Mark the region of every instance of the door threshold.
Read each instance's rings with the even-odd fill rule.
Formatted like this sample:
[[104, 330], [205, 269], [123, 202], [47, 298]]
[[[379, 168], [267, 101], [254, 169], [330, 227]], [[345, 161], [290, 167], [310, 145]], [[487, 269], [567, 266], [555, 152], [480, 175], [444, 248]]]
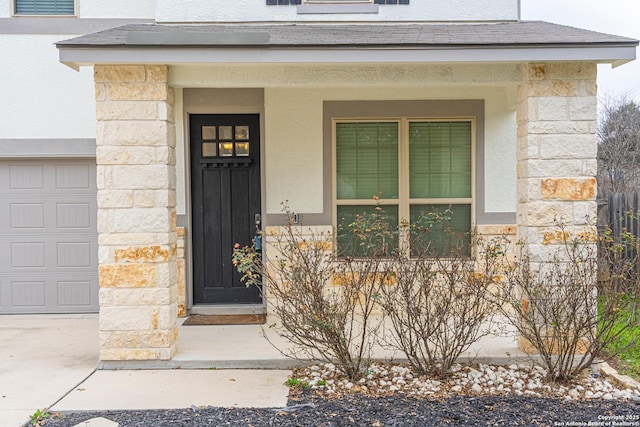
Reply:
[[189, 311], [189, 315], [235, 315], [258, 314], [266, 314], [267, 312], [266, 306], [262, 304], [238, 304], [236, 305], [197, 305], [192, 307]]

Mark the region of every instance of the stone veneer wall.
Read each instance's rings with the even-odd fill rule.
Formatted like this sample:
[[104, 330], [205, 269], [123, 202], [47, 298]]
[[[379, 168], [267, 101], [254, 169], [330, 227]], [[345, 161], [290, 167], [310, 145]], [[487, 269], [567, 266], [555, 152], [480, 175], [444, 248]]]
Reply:
[[186, 281], [185, 264], [185, 227], [177, 227], [176, 231], [177, 237], [177, 270], [178, 278], [177, 276], [178, 306], [178, 317], [186, 317], [187, 314], [186, 309], [186, 289], [185, 285]]
[[[321, 241], [321, 247], [323, 251], [334, 251], [333, 243], [328, 241], [333, 231], [333, 227], [329, 226], [294, 226], [294, 236], [297, 242], [297, 246], [303, 249], [311, 245], [313, 241]], [[498, 239], [505, 239], [509, 242], [508, 255], [511, 259], [515, 258], [516, 252], [516, 226], [509, 224], [507, 225], [478, 225], [476, 228], [478, 235], [483, 241], [488, 242], [495, 238]], [[273, 263], [280, 252], [279, 248], [288, 244], [286, 238], [279, 242], [280, 236], [284, 235], [283, 227], [277, 226], [267, 226], [265, 232], [265, 253], [267, 257], [267, 262]], [[343, 284], [342, 277], [335, 276], [329, 285], [340, 286]], [[382, 314], [381, 307], [376, 307], [373, 311], [377, 314]], [[389, 285], [395, 285], [395, 279], [391, 279], [386, 283]], [[481, 271], [481, 260], [477, 259], [479, 271]], [[269, 291], [267, 287], [267, 298], [269, 298]], [[329, 288], [330, 291], [336, 291]]]
[[[518, 144], [517, 157], [518, 195], [517, 214], [518, 240], [524, 242], [523, 253], [528, 256], [533, 270], [538, 269], [542, 264], [551, 260], [565, 240], [577, 237], [588, 243], [596, 241], [596, 200], [597, 145], [595, 133], [597, 128], [596, 63], [555, 63], [551, 64], [532, 64], [524, 67], [523, 82], [519, 89], [518, 118]], [[528, 353], [537, 353], [536, 349], [524, 337], [518, 337], [519, 348]]]
[[176, 226], [176, 197], [174, 97], [173, 89], [167, 83], [168, 70], [166, 66], [126, 65], [96, 65], [94, 74], [97, 112], [97, 167], [100, 303], [99, 327], [100, 331], [100, 360], [168, 360], [175, 354], [178, 280]]
[[517, 174], [518, 195], [517, 212], [518, 239], [526, 243], [525, 248], [533, 264], [548, 261], [562, 241], [563, 233], [559, 233], [558, 220], [564, 224], [569, 237], [582, 237], [595, 242], [597, 147], [595, 132], [597, 128], [596, 63], [550, 63], [526, 65], [523, 69], [523, 82], [519, 89], [519, 98], [517, 114], [518, 127]]

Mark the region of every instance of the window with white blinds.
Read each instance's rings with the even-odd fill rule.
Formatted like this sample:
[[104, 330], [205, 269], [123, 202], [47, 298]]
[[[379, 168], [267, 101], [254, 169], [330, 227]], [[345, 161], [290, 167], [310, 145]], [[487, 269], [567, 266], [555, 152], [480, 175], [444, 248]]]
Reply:
[[[390, 228], [397, 229], [401, 220], [408, 220], [410, 225], [430, 213], [447, 211], [450, 216], [449, 227], [460, 235], [469, 234], [472, 222], [473, 188], [474, 165], [473, 160], [473, 120], [426, 120], [403, 119], [390, 121], [336, 121], [334, 125], [335, 153], [335, 210], [337, 225], [352, 223], [357, 216], [371, 212], [379, 203], [383, 209]], [[437, 253], [445, 250], [447, 237], [435, 230], [429, 234], [430, 245]], [[344, 247], [348, 245], [349, 235], [339, 233], [337, 245]], [[465, 251], [470, 253], [470, 247], [464, 247]], [[467, 246], [466, 237], [461, 244]], [[399, 236], [397, 241], [402, 241], [403, 237]]]
[[75, 4], [74, 0], [15, 0], [15, 15], [75, 15]]

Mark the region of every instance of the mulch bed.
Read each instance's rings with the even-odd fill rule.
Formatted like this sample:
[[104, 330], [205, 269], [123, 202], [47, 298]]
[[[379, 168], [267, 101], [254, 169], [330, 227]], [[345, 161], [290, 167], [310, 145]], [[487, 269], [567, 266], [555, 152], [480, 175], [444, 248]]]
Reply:
[[319, 427], [360, 426], [374, 427], [407, 426], [568, 426], [588, 425], [640, 426], [640, 403], [624, 400], [588, 400], [565, 402], [558, 399], [523, 397], [485, 396], [454, 396], [442, 399], [412, 398], [399, 393], [392, 395], [375, 397], [357, 393], [338, 395], [331, 397], [312, 390], [292, 390], [288, 407], [271, 409], [196, 407], [174, 410], [130, 411], [113, 411], [66, 414], [54, 417], [45, 423], [45, 427], [70, 427], [92, 418], [100, 416], [119, 423], [123, 427], [153, 426], [157, 427], [172, 426], [250, 426], [254, 427], [271, 426]]

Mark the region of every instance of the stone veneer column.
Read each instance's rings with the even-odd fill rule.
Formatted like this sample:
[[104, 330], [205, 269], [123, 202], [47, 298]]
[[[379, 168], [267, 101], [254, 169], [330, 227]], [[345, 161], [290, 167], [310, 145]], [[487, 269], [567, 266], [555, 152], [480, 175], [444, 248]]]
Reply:
[[168, 70], [166, 66], [126, 65], [95, 65], [95, 74], [97, 113], [97, 161], [100, 311], [100, 360], [169, 360], [176, 351], [177, 328], [176, 197], [174, 98], [173, 90], [167, 83]]
[[[519, 96], [517, 114], [518, 126], [517, 174], [518, 180], [518, 194], [517, 215], [518, 239], [525, 243], [525, 252], [529, 255], [532, 265], [547, 261], [557, 249], [563, 238], [580, 236], [587, 239], [595, 239], [597, 154], [596, 131], [597, 106], [596, 93], [596, 63], [548, 63], [544, 64], [531, 64], [523, 66], [523, 82], [519, 89]], [[568, 226], [564, 237], [559, 231], [556, 220], [561, 221]]]

